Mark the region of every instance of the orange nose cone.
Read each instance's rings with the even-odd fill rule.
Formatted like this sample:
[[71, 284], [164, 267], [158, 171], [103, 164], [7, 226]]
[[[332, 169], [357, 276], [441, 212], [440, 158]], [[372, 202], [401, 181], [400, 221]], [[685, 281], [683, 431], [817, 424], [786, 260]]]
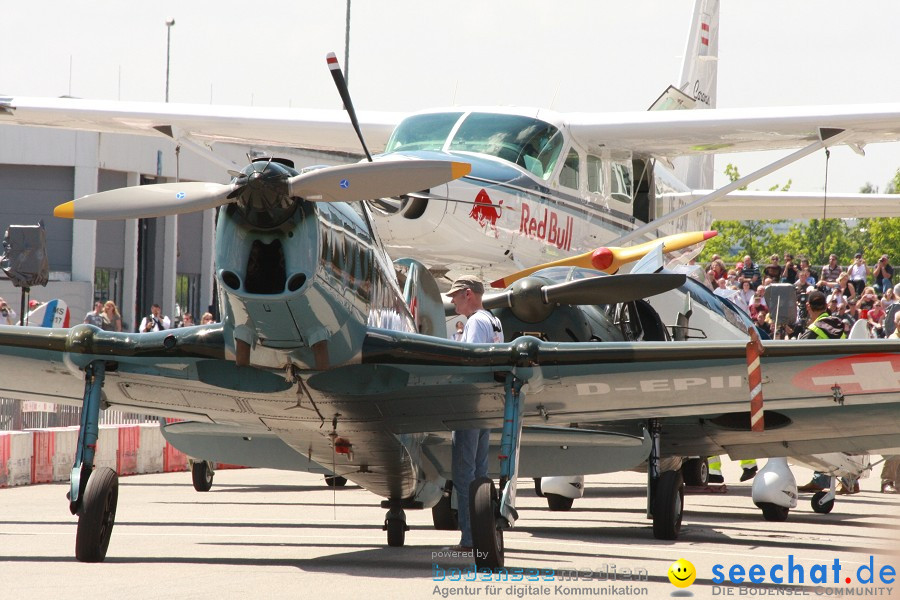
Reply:
[[610, 267], [614, 258], [613, 252], [608, 247], [602, 247], [596, 249], [591, 256], [591, 264], [598, 270], [604, 270]]
[[709, 231], [705, 232], [703, 237], [704, 241], [713, 237], [717, 236], [718, 231], [714, 230]]

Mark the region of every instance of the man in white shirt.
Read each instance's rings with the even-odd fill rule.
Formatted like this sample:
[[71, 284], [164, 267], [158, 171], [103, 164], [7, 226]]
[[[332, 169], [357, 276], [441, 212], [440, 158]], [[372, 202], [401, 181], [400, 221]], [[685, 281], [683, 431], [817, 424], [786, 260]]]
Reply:
[[168, 316], [161, 316], [161, 306], [155, 303], [151, 307], [151, 315], [142, 319], [138, 331], [142, 333], [160, 331], [169, 329], [171, 323]]
[[[452, 464], [452, 480], [457, 493], [458, 520], [461, 532], [461, 542], [453, 549], [465, 552], [472, 552], [473, 543], [469, 511], [469, 488], [474, 480], [487, 476], [489, 441], [489, 429], [468, 429], [453, 431]], [[468, 318], [462, 334], [461, 341], [471, 343], [503, 343], [502, 325], [498, 319], [483, 307], [482, 301], [484, 286], [477, 278], [466, 276], [455, 280], [447, 294], [454, 305], [457, 313]]]

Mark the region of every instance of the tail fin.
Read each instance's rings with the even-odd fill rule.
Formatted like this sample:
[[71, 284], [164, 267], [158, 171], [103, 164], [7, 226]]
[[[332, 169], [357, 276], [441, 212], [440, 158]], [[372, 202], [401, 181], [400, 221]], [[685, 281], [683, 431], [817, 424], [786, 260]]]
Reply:
[[[680, 90], [695, 100], [695, 109], [715, 108], [716, 104], [719, 22], [719, 0], [695, 0], [691, 29], [686, 48], [679, 86]], [[676, 175], [692, 189], [712, 189], [714, 173], [714, 155], [683, 158], [676, 161]]]

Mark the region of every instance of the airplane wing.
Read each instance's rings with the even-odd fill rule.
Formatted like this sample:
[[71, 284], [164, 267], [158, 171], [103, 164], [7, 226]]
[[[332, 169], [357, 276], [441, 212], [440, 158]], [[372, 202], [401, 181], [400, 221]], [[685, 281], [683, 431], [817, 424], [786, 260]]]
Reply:
[[888, 142], [900, 140], [900, 104], [875, 104], [871, 105], [853, 105], [746, 108], [608, 113], [569, 113], [565, 117], [574, 136], [590, 145], [602, 145], [606, 148], [630, 150], [639, 156], [672, 158], [687, 155], [790, 149], [807, 145], [819, 139], [819, 129], [843, 129], [852, 132], [840, 142], [858, 149], [869, 143]]
[[[665, 450], [682, 455], [713, 454], [723, 449], [733, 456], [770, 456], [838, 451], [859, 452], [900, 445], [900, 340], [772, 342], [765, 346], [762, 362], [766, 431], [749, 432], [749, 394], [746, 381], [746, 351], [744, 342], [551, 343], [524, 336], [506, 344], [468, 344], [415, 334], [371, 329], [362, 348], [361, 362], [318, 372], [303, 372], [295, 382], [283, 372], [237, 366], [223, 354], [223, 326], [193, 327], [139, 335], [101, 331], [85, 324], [68, 330], [27, 327], [0, 327], [0, 396], [80, 405], [84, 387], [82, 369], [96, 359], [106, 362], [105, 403], [118, 409], [242, 428], [265, 428], [308, 460], [323, 465], [380, 495], [405, 498], [414, 493], [423, 468], [439, 474], [441, 461], [410, 460], [410, 455], [428, 454], [430, 433], [477, 427], [500, 428], [503, 418], [504, 378], [514, 376], [526, 381], [524, 421], [528, 427], [585, 423], [629, 426], [655, 417], [663, 421]], [[558, 433], [537, 431], [538, 445], [576, 450], [594, 446], [594, 460], [603, 461], [602, 443], [585, 432]], [[641, 455], [641, 432], [631, 427], [622, 443]]]
[[[0, 102], [0, 123], [5, 123], [115, 133], [164, 136], [179, 138], [186, 137], [205, 143], [222, 142], [246, 143], [361, 154], [361, 147], [346, 112], [342, 110], [325, 110], [127, 102], [86, 100], [70, 98], [1, 97]], [[359, 112], [360, 124], [368, 145], [375, 149], [383, 148], [395, 126], [406, 115], [392, 112]]]
[[[788, 219], [855, 218], [895, 217], [900, 216], [900, 195], [894, 194], [828, 193], [827, 197], [821, 192], [816, 193], [765, 191], [736, 191], [707, 205], [713, 220], [746, 220], [748, 215], [761, 214], [769, 214]], [[683, 196], [689, 201], [700, 198], [710, 193], [714, 190], [697, 190]]]
[[[673, 158], [686, 155], [798, 148], [817, 140], [820, 128], [852, 130], [841, 142], [859, 149], [869, 143], [897, 141], [900, 137], [900, 104], [713, 109], [690, 111], [656, 111], [562, 114], [541, 110], [534, 112], [555, 122], [561, 119], [577, 139], [593, 150], [629, 150], [639, 157]], [[348, 117], [342, 110], [324, 110], [102, 101], [67, 98], [8, 97], [0, 97], [0, 123], [151, 135], [187, 136], [202, 141], [239, 142], [358, 153], [360, 149]], [[375, 151], [383, 149], [393, 128], [407, 114], [371, 111], [359, 113], [359, 121], [368, 144]]]

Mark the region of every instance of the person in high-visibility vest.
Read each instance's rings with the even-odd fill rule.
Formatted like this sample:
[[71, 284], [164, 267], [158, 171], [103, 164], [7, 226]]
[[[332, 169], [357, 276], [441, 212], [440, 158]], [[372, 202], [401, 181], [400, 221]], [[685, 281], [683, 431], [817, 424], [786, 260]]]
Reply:
[[[809, 324], [806, 330], [797, 339], [804, 339], [820, 340], [827, 339], [842, 339], [847, 337], [840, 318], [828, 314], [825, 294], [819, 291], [814, 291], [809, 293], [807, 300], [807, 309], [809, 316]], [[829, 475], [816, 471], [809, 483], [798, 487], [799, 492], [817, 492], [829, 488], [831, 484], [831, 479]], [[855, 493], [858, 489], [858, 482], [845, 480], [843, 484], [843, 493]]]
[[[720, 456], [709, 456], [707, 461], [709, 472], [709, 483], [724, 483], [724, 478], [721, 469], [722, 464]], [[757, 461], [754, 459], [747, 459], [739, 461], [742, 468], [741, 482], [751, 479], [755, 476], [758, 470]]]

